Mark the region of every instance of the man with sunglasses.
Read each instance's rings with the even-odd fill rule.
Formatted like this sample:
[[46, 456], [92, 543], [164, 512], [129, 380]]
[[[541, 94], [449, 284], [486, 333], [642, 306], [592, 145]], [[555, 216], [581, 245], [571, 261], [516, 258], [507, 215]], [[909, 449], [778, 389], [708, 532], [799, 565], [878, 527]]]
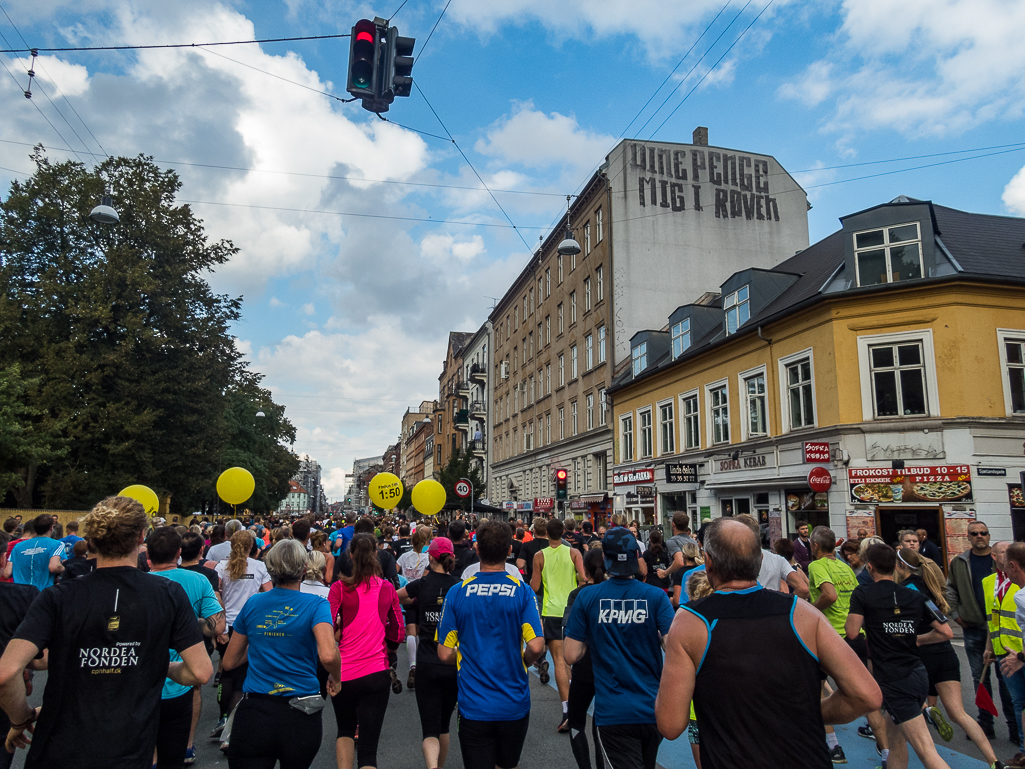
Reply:
[[[952, 618], [963, 630], [965, 651], [976, 687], [982, 677], [988, 635], [983, 580], [996, 570], [990, 542], [989, 528], [984, 522], [974, 521], [968, 527], [968, 536], [971, 549], [952, 559], [949, 567], [946, 592]], [[999, 694], [1007, 722], [1010, 741], [1018, 743], [1019, 732], [1010, 695], [1002, 678], [998, 674]], [[978, 722], [988, 738], [995, 738], [993, 715], [979, 709]], [[984, 683], [987, 690], [992, 692], [990, 673], [987, 668]]]

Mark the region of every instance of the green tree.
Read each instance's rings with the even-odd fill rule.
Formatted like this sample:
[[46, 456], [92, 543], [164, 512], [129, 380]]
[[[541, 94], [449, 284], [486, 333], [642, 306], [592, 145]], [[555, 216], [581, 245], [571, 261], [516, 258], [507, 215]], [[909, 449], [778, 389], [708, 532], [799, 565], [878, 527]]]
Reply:
[[[447, 497], [446, 507], [458, 506], [465, 511], [469, 510], [471, 497], [475, 500], [482, 498], [484, 491], [484, 482], [480, 474], [479, 464], [470, 451], [468, 449], [455, 451], [444, 468], [440, 471], [438, 479], [445, 489]], [[462, 478], [469, 480], [474, 488], [470, 497], [464, 498], [458, 497], [455, 492], [455, 484]]]
[[[181, 513], [197, 509], [210, 498], [216, 474], [244, 435], [232, 421], [234, 404], [228, 393], [254, 387], [229, 329], [240, 316], [241, 300], [213, 293], [205, 276], [238, 251], [229, 241], [210, 242], [189, 207], [174, 202], [181, 183], [174, 171], [159, 169], [149, 157], [109, 158], [91, 170], [76, 162], [51, 163], [38, 147], [32, 156], [37, 170], [26, 182], [14, 181], [0, 209], [0, 367], [18, 363], [24, 376], [40, 381], [26, 404], [38, 412], [37, 427], [44, 433], [58, 433], [67, 450], [64, 456], [43, 466], [35, 478], [22, 467], [20, 498], [51, 507], [83, 508], [131, 483], [142, 483], [171, 498], [172, 512]], [[111, 190], [121, 220], [118, 226], [95, 224], [87, 216], [105, 189]], [[286, 462], [265, 472], [272, 481], [267, 499], [280, 492], [279, 476], [288, 466]], [[278, 434], [289, 440], [288, 428]]]
[[14, 492], [18, 506], [27, 501], [17, 493], [29, 485], [40, 465], [65, 453], [55, 432], [41, 427], [42, 411], [27, 405], [27, 396], [38, 388], [39, 380], [26, 380], [22, 378], [19, 363], [0, 369], [0, 501], [9, 491]]

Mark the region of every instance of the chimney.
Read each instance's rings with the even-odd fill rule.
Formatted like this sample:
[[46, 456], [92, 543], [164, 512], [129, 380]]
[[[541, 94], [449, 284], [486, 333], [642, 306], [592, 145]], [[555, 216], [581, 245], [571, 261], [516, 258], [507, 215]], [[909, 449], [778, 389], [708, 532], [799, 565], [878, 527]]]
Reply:
[[708, 146], [708, 128], [699, 126], [700, 127], [695, 128], [693, 132], [692, 144], [699, 146]]

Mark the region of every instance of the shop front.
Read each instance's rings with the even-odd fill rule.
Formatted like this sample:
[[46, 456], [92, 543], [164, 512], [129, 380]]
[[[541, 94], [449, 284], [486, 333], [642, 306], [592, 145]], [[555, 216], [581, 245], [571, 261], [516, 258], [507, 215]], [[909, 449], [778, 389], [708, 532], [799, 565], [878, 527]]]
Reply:
[[691, 529], [695, 532], [703, 522], [711, 519], [711, 506], [705, 506], [706, 516], [702, 518], [698, 501], [698, 493], [700, 486], [698, 478], [699, 468], [704, 466], [695, 463], [665, 462], [661, 469], [664, 475], [664, 482], [658, 484], [659, 495], [657, 509], [661, 514], [661, 523], [667, 537], [672, 535], [671, 521], [676, 512], [680, 511], [688, 513]]
[[579, 521], [590, 520], [596, 531], [599, 526], [607, 526], [611, 517], [611, 501], [607, 492], [597, 492], [581, 494], [578, 499], [572, 500], [569, 504], [570, 513]]
[[655, 511], [656, 489], [655, 484], [655, 471], [653, 467], [614, 471], [613, 482], [616, 494], [616, 512], [622, 511], [630, 521], [637, 520], [641, 526], [650, 527], [656, 523]]

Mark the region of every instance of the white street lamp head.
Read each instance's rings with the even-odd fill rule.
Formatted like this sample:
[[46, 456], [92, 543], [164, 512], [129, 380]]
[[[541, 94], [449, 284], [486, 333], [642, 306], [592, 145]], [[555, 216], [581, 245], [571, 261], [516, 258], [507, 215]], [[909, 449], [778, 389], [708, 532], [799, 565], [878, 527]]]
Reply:
[[103, 224], [118, 224], [120, 220], [117, 212], [112, 206], [112, 200], [110, 195], [104, 195], [101, 199], [101, 203], [92, 209], [89, 216], [93, 221]]
[[255, 417], [259, 418], [263, 418], [267, 416], [266, 415], [262, 410], [257, 412], [256, 411]]
[[561, 241], [557, 249], [558, 254], [567, 256], [580, 254], [582, 249], [577, 241], [571, 237], [567, 236], [568, 237]]

